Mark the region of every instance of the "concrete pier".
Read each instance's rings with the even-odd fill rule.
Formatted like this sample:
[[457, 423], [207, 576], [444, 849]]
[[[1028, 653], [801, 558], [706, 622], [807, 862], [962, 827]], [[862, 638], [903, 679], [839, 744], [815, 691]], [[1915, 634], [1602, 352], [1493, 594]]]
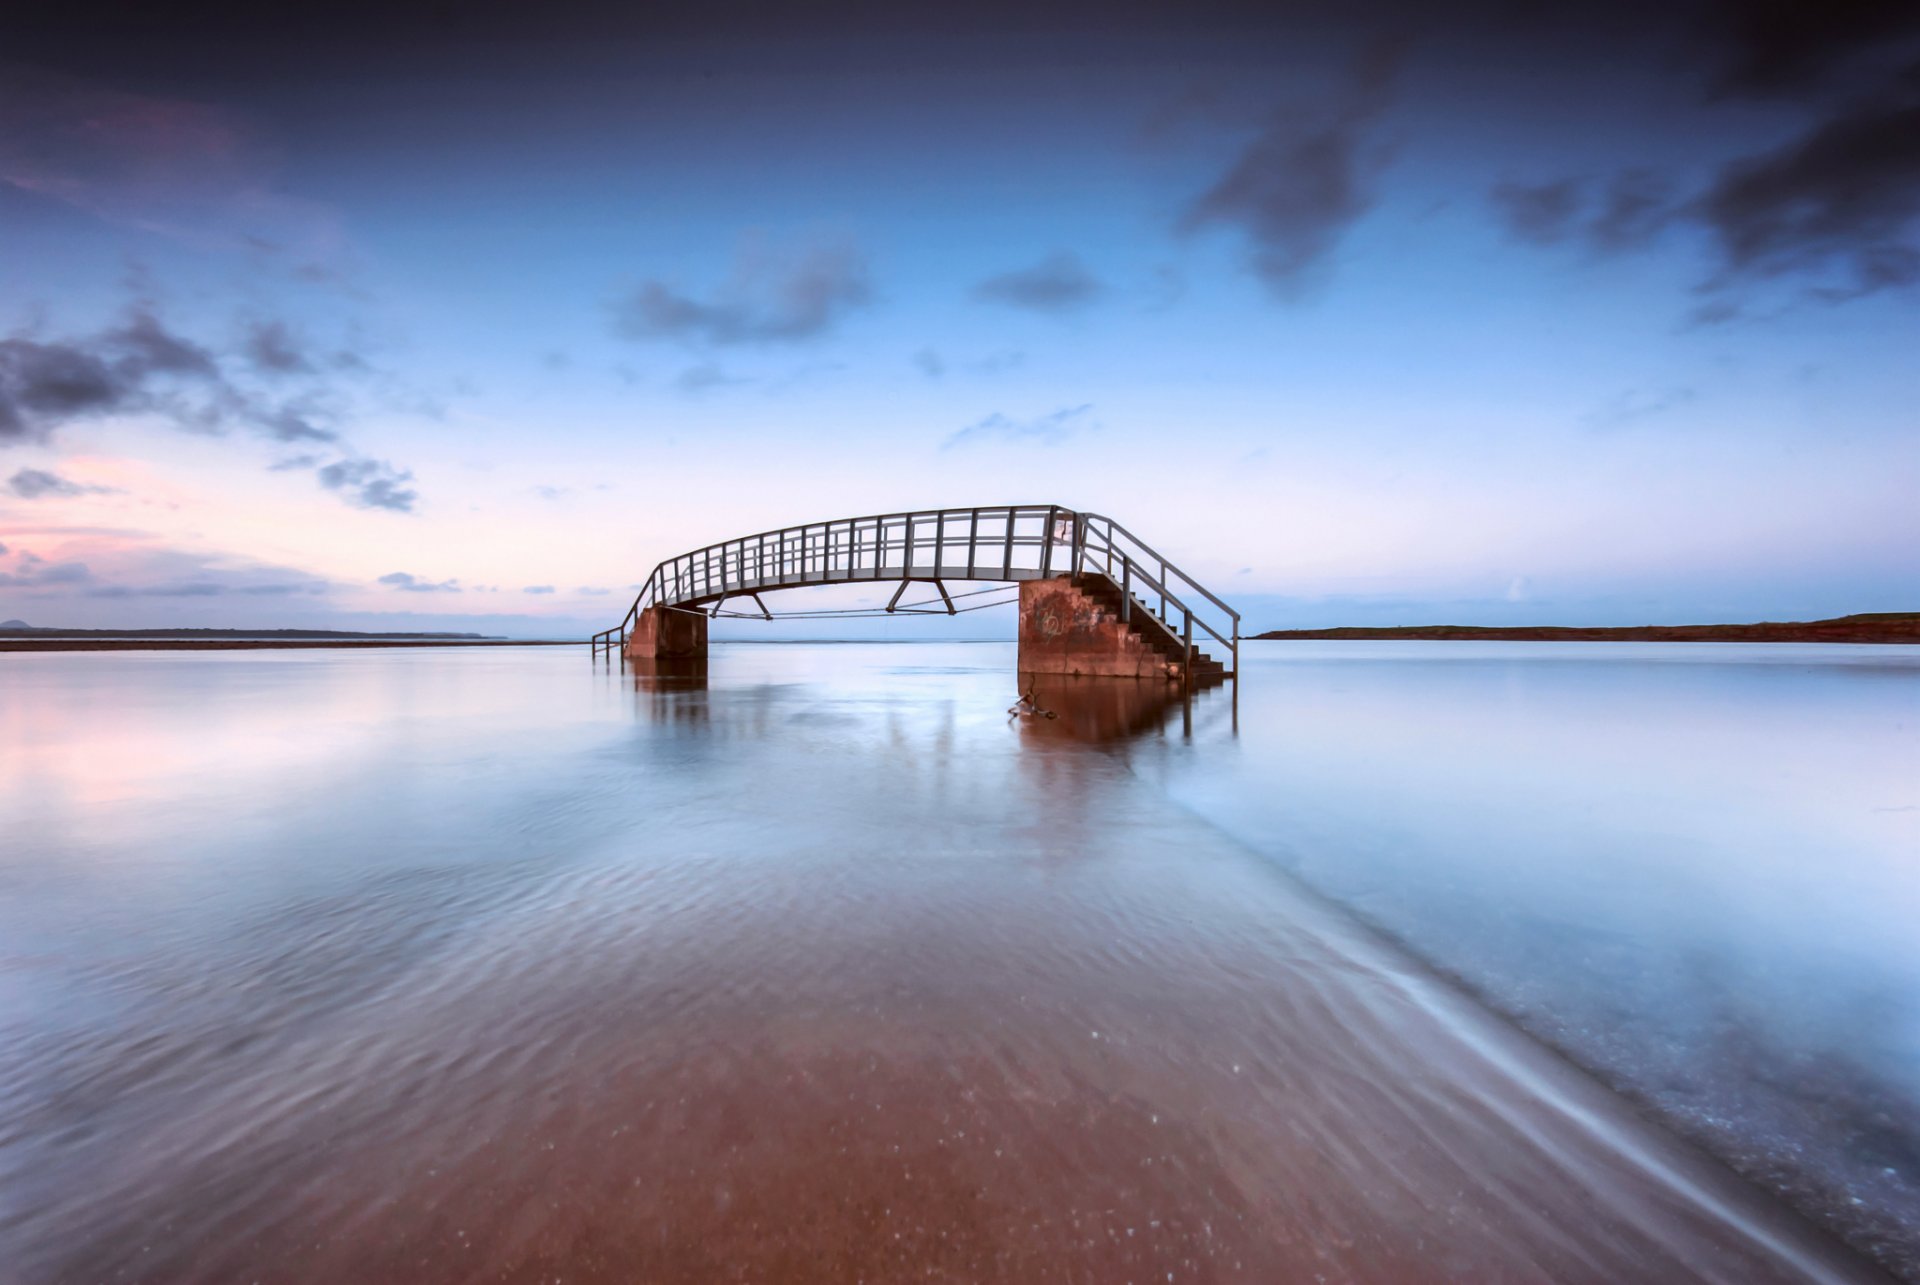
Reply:
[[658, 606], [641, 610], [626, 640], [624, 654], [628, 660], [705, 660], [708, 655], [708, 618], [703, 612]]
[[1182, 661], [1155, 646], [1141, 631], [1147, 620], [1122, 621], [1114, 602], [1075, 584], [1071, 577], [1063, 576], [1020, 583], [1017, 669], [1024, 674], [1103, 676], [1179, 680], [1182, 676]]

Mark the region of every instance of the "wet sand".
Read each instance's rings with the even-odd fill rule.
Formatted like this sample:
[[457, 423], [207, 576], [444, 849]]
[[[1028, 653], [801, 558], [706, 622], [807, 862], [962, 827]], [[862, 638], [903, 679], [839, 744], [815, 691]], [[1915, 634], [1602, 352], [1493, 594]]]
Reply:
[[[1075, 727], [1137, 727], [1134, 713], [1003, 729], [1018, 751], [990, 770], [942, 771], [976, 733], [890, 727], [883, 710], [667, 687], [635, 695], [675, 758], [614, 745], [576, 789], [533, 808], [520, 857], [373, 871], [323, 893], [289, 894], [181, 951], [97, 963], [117, 1010], [39, 1021], [0, 1075], [0, 1258], [8, 1281], [745, 1281], [1754, 1282], [1882, 1280], [1790, 1213], [1636, 1116], [1598, 1085], [1516, 1034], [1150, 788], [1126, 761], [1077, 741]], [[565, 862], [541, 849], [546, 816], [636, 788], [641, 772], [695, 793], [669, 829], [608, 825]], [[862, 715], [894, 742], [881, 759], [843, 730]], [[799, 754], [763, 749], [788, 725], [806, 730]]]

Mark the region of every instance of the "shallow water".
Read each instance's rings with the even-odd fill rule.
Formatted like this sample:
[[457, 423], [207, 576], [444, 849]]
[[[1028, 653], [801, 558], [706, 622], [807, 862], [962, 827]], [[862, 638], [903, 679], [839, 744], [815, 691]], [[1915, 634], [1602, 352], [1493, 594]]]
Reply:
[[1431, 972], [1421, 955], [1664, 1111], [1709, 1113], [1755, 1156], [1796, 1145], [1800, 1175], [1891, 1156], [1847, 1229], [1897, 1262], [1913, 1114], [1861, 1123], [1861, 1102], [1914, 1091], [1910, 858], [1916, 657], [1884, 649], [1748, 661], [1541, 649], [1384, 653], [1347, 646], [1259, 653], [1238, 708], [1216, 691], [1185, 711], [1094, 684], [1042, 689], [1058, 720], [1009, 723], [1010, 645], [721, 646], [703, 679], [634, 677], [562, 651], [19, 655], [0, 667], [0, 1264], [19, 1281], [280, 1279], [1739, 1280], [1873, 1279], [1873, 1271], [1773, 1195], [1738, 1180]]

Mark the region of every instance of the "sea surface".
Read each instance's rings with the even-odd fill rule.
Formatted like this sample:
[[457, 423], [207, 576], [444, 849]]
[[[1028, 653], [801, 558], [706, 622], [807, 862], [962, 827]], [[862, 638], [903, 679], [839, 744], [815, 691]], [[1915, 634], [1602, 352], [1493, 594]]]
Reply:
[[704, 671], [638, 674], [567, 648], [26, 654], [0, 657], [0, 1282], [183, 1281], [1877, 1281], [1920, 1273], [1920, 648], [1719, 644], [1250, 643], [1244, 683], [1179, 701], [1158, 685], [1042, 679], [1034, 696], [1055, 718], [1008, 718], [1017, 691], [1012, 644], [719, 644]]

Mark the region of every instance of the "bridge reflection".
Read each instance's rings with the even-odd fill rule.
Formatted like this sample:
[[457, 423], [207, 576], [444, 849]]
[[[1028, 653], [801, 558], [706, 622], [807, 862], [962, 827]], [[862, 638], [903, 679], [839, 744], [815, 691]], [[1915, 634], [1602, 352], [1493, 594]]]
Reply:
[[1016, 716], [1024, 733], [1042, 739], [1055, 739], [1097, 744], [1115, 743], [1165, 732], [1178, 720], [1182, 734], [1191, 732], [1195, 702], [1213, 698], [1214, 690], [1184, 692], [1180, 682], [1130, 678], [1032, 674], [1021, 674], [1020, 689], [1042, 713]]
[[[1170, 733], [1192, 736], [1196, 710], [1208, 710], [1217, 700], [1234, 707], [1231, 691], [1217, 688], [1185, 689], [1179, 681], [1129, 678], [1021, 673], [1018, 690], [1039, 713], [1009, 717], [1009, 723], [1018, 723], [1022, 736], [1040, 741], [1108, 745]], [[612, 658], [611, 669], [627, 678], [635, 695], [646, 697], [643, 706], [650, 721], [657, 723], [706, 723], [712, 715], [705, 695], [709, 690], [709, 662], [704, 658]], [[1212, 725], [1231, 714], [1218, 709]]]

